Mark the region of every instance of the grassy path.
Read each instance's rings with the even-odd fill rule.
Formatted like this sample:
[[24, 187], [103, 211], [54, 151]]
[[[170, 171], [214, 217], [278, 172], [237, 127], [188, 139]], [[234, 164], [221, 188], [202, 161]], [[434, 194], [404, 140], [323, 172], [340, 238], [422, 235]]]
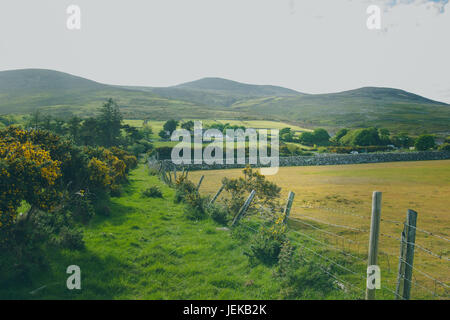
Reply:
[[[218, 226], [209, 219], [195, 223], [183, 218], [183, 205], [174, 204], [173, 199], [174, 191], [163, 185], [156, 177], [148, 176], [146, 169], [142, 166], [131, 173], [130, 184], [122, 197], [111, 199], [111, 217], [97, 216], [85, 230], [86, 250], [74, 251], [55, 249], [47, 250], [48, 270], [33, 272], [29, 283], [20, 287], [0, 288], [0, 297], [7, 298], [46, 299], [260, 299], [277, 298], [280, 290], [279, 284], [273, 279], [271, 269], [262, 265], [250, 268], [240, 243], [228, 235], [228, 231], [218, 230]], [[82, 291], [66, 289], [66, 268], [70, 265], [77, 265], [81, 267]], [[140, 191], [152, 185], [160, 185], [164, 195], [163, 199], [142, 198]], [[38, 288], [42, 288], [33, 294], [29, 292]]]

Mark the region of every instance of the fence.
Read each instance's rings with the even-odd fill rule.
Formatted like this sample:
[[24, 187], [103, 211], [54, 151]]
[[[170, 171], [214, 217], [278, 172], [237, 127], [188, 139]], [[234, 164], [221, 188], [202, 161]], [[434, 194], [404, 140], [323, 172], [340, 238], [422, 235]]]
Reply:
[[[420, 213], [407, 209], [404, 222], [384, 218], [382, 214], [381, 192], [373, 192], [372, 212], [370, 216], [357, 212], [307, 204], [293, 206], [295, 194], [290, 191], [285, 206], [277, 208], [283, 215], [283, 221], [288, 227], [288, 236], [292, 243], [298, 246], [302, 260], [315, 266], [324, 273], [333, 278], [336, 284], [350, 299], [396, 299], [403, 300], [423, 298], [449, 299], [449, 286], [442, 277], [447, 277], [450, 258], [445, 255], [446, 251], [436, 253], [425, 244], [426, 240], [432, 239], [434, 244], [438, 242], [445, 247], [450, 241], [447, 235], [440, 234], [417, 227], [417, 222], [420, 218]], [[250, 221], [258, 226], [263, 226], [272, 222], [273, 212], [262, 206], [255, 207], [258, 213], [257, 219], [246, 217], [245, 214], [256, 196], [254, 190], [248, 197], [246, 202], [233, 219], [232, 227], [239, 224], [256, 233], [259, 229], [243, 221]], [[174, 168], [167, 169], [162, 162], [149, 162], [149, 167], [157, 170], [163, 182], [172, 185], [178, 173]], [[381, 286], [379, 290], [368, 288], [368, 266], [378, 265], [381, 269]], [[210, 205], [220, 199], [224, 189], [223, 184], [211, 198]], [[202, 187], [203, 175], [197, 185], [197, 192]], [[187, 176], [188, 172], [184, 168], [181, 174]]]

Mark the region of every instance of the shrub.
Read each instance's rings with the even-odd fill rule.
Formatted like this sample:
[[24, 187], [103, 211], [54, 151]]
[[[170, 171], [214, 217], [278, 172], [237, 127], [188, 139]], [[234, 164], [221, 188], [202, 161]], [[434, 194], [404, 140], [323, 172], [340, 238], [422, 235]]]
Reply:
[[306, 298], [314, 296], [313, 292], [321, 296], [335, 288], [333, 281], [333, 279], [313, 264], [305, 264], [296, 269], [291, 269], [280, 279], [282, 283], [282, 288], [281, 294], [284, 299]]
[[415, 148], [420, 151], [425, 151], [431, 149], [435, 147], [435, 141], [434, 136], [425, 134], [420, 136], [416, 139], [415, 146]]
[[311, 296], [311, 291], [314, 291], [320, 295], [322, 295], [330, 290], [334, 287], [332, 279], [312, 264], [301, 264], [299, 255], [298, 255], [295, 247], [291, 244], [289, 240], [285, 240], [282, 244], [278, 258], [278, 262], [277, 267], [274, 273], [275, 278], [282, 282], [282, 289], [281, 294], [284, 299], [306, 298]]
[[240, 177], [236, 179], [232, 179], [224, 178], [222, 181], [225, 186], [224, 190], [230, 193], [231, 197], [225, 199], [225, 204], [227, 207], [228, 213], [232, 216], [236, 215], [244, 203], [249, 193], [255, 189], [256, 195], [246, 214], [249, 215], [256, 212], [255, 208], [259, 205], [267, 208], [274, 212], [280, 207], [278, 202], [281, 189], [275, 184], [269, 181], [267, 181], [265, 176], [260, 174], [258, 171], [254, 170], [248, 165], [243, 171], [245, 177]]
[[217, 204], [212, 204], [207, 207], [206, 211], [209, 216], [216, 222], [222, 225], [226, 225], [228, 223], [229, 219], [229, 215], [227, 210], [224, 206]]
[[177, 203], [183, 202], [188, 194], [197, 193], [196, 187], [193, 183], [183, 176], [179, 176], [181, 177], [178, 177], [175, 183], [176, 192], [174, 201]]
[[84, 248], [83, 233], [81, 229], [71, 229], [67, 227], [63, 227], [60, 232], [59, 236], [56, 241], [57, 244], [64, 248], [72, 250], [79, 250]]
[[203, 208], [195, 207], [191, 205], [188, 204], [185, 208], [184, 211], [184, 213], [187, 219], [195, 221], [198, 221], [204, 219], [206, 216], [206, 214]]
[[144, 197], [155, 198], [163, 198], [163, 195], [159, 187], [157, 186], [151, 186], [151, 187], [144, 190], [142, 194], [143, 194]]
[[279, 237], [275, 235], [269, 229], [263, 228], [262, 231], [257, 233], [253, 237], [250, 241], [249, 249], [243, 253], [248, 256], [252, 265], [259, 261], [267, 265], [275, 265], [278, 261], [278, 257], [280, 253], [284, 237]]
[[446, 143], [442, 144], [439, 148], [439, 150], [444, 151], [450, 151], [450, 143]]
[[111, 214], [111, 210], [108, 205], [101, 205], [97, 210], [98, 214], [102, 216], [109, 217]]

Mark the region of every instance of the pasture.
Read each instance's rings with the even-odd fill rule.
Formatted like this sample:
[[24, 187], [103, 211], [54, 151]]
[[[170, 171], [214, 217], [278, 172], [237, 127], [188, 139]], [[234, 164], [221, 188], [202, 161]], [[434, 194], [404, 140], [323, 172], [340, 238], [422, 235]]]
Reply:
[[[302, 231], [315, 238], [348, 251], [363, 258], [367, 256], [368, 233], [340, 227], [345, 226], [366, 231], [370, 229], [371, 199], [373, 190], [383, 192], [379, 262], [382, 270], [382, 285], [395, 290], [399, 251], [399, 240], [408, 208], [418, 212], [416, 244], [422, 248], [416, 247], [414, 265], [419, 271], [414, 271], [413, 299], [437, 296], [449, 298], [448, 289], [438, 281], [448, 284], [450, 280], [449, 272], [450, 264], [448, 259], [450, 252], [448, 242], [450, 231], [450, 161], [405, 162], [311, 167], [282, 167], [276, 175], [267, 178], [282, 187], [282, 199], [286, 199], [289, 190], [296, 193], [290, 217], [299, 221], [291, 221], [291, 227]], [[224, 177], [232, 178], [242, 175], [240, 168], [231, 170], [197, 171], [190, 172], [190, 178], [197, 182], [201, 175], [206, 175], [200, 190], [202, 194], [212, 194], [219, 188]], [[319, 232], [317, 228], [330, 233]], [[335, 233], [341, 237], [329, 236]], [[432, 276], [428, 277], [420, 271]]]

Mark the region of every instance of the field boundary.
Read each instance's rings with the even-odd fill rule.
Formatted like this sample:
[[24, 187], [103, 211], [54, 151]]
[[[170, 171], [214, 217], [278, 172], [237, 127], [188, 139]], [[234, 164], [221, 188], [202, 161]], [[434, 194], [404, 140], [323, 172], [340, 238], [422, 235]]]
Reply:
[[[318, 154], [314, 156], [303, 156], [279, 157], [279, 167], [300, 166], [313, 166], [357, 164], [392, 162], [415, 161], [444, 160], [450, 160], [450, 152], [446, 151], [425, 151], [421, 152], [397, 152], [350, 154]], [[187, 169], [190, 171], [207, 170], [219, 170], [226, 169], [245, 168], [247, 164], [197, 164], [182, 164], [176, 165], [170, 160], [149, 160], [153, 163], [156, 161], [162, 162], [165, 168], [171, 170], [175, 168], [178, 170]], [[262, 165], [258, 163], [254, 167], [265, 167], [269, 165]]]

